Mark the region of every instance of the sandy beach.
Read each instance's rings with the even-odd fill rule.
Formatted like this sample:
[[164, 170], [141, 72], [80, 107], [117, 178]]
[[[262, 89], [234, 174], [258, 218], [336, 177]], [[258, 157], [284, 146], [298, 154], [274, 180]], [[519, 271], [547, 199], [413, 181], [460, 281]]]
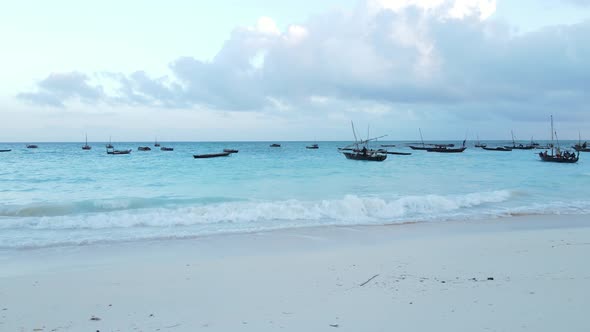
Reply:
[[590, 228], [586, 216], [527, 216], [472, 222], [446, 222], [380, 226], [307, 228], [249, 234], [219, 235], [192, 239], [95, 245], [0, 252], [0, 331], [378, 331], [588, 331], [587, 313], [590, 306]]

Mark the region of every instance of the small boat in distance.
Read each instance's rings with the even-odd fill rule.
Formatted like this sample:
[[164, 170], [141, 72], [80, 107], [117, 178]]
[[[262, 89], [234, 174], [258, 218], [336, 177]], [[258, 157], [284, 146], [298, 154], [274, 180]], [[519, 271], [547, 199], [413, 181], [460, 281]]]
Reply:
[[238, 151], [240, 150], [232, 149], [223, 149], [223, 152], [226, 152], [231, 154], [236, 153], [240, 152]]
[[160, 147], [160, 143], [158, 143], [157, 138], [155, 140], [154, 147]]
[[499, 146], [497, 147], [491, 147], [483, 146], [482, 148], [483, 150], [492, 151], [503, 151], [507, 152], [512, 151], [512, 148]]
[[174, 151], [174, 148], [166, 147], [161, 147], [161, 149], [159, 150], [164, 151]]
[[271, 147], [281, 147], [281, 145], [279, 144], [274, 143], [269, 146]]
[[38, 147], [38, 145], [32, 144], [28, 144], [26, 147], [26, 148], [31, 149], [37, 149]]
[[138, 151], [151, 151], [151, 148], [147, 146], [140, 146], [139, 148], [138, 146]]
[[132, 150], [131, 149], [125, 150], [116, 150], [113, 148], [107, 148], [107, 154], [112, 155], [123, 155], [130, 154]]
[[0, 152], [10, 152], [13, 150], [9, 149], [0, 149]]
[[530, 150], [535, 148], [535, 146], [531, 144], [532, 145], [524, 145], [519, 143], [518, 145], [516, 144], [514, 136], [513, 131], [511, 131], [513, 146], [505, 146], [503, 147], [508, 148], [520, 150]]
[[208, 158], [225, 157], [229, 156], [232, 154], [229, 152], [223, 152], [219, 153], [203, 154], [193, 155], [194, 159], [204, 159]]
[[590, 152], [590, 147], [589, 149], [588, 144], [586, 140], [584, 143], [581, 143], [581, 136], [579, 132], [579, 140], [578, 144], [575, 144], [572, 148], [579, 152]]
[[85, 144], [82, 148], [82, 150], [91, 150], [91, 146], [88, 145], [87, 140], [87, 134], [85, 137]]
[[111, 137], [109, 135], [109, 142], [106, 146], [107, 149], [112, 149], [114, 148], [111, 141]]
[[309, 146], [306, 146], [306, 149], [319, 149], [319, 145], [317, 144], [313, 144]]
[[466, 140], [464, 140], [462, 144], [462, 147], [458, 148], [454, 148], [447, 145], [436, 145], [435, 147], [429, 148], [426, 149], [427, 152], [448, 153], [462, 153], [466, 148]]
[[394, 147], [397, 145], [393, 144], [381, 144], [381, 147]]
[[561, 152], [559, 145], [559, 140], [557, 140], [558, 146], [554, 151], [554, 146], [553, 142], [556, 137], [556, 133], [553, 128], [553, 118], [551, 114], [551, 152], [549, 155], [548, 151], [540, 152], [539, 155], [542, 161], [546, 162], [565, 163], [576, 163], [579, 159], [579, 151], [577, 153], [570, 153], [569, 151]]
[[474, 146], [477, 147], [481, 148], [485, 148], [487, 145], [484, 143], [482, 144], [479, 139], [479, 137], [477, 134], [477, 141]]
[[391, 155], [410, 155], [413, 153], [405, 152], [389, 151], [384, 149], [380, 149], [376, 151]]
[[386, 150], [374, 150], [369, 148], [369, 142], [375, 140], [388, 136], [386, 135], [374, 138], [368, 138], [365, 140], [358, 140], [354, 126], [353, 122], [351, 121], [352, 128], [355, 142], [350, 145], [343, 148], [338, 149], [346, 158], [351, 160], [372, 161], [384, 161], [387, 157], [387, 153], [383, 152]]
[[427, 150], [427, 148], [428, 148], [424, 142], [421, 130], [421, 128], [419, 128], [419, 130], [421, 141], [421, 146], [419, 146], [411, 144], [408, 146], [413, 150]]

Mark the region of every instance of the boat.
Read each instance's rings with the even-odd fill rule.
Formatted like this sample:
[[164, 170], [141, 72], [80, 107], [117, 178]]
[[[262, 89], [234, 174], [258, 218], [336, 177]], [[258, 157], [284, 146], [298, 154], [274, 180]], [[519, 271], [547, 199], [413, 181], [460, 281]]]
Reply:
[[382, 144], [381, 147], [394, 147], [397, 145], [393, 144]]
[[372, 161], [384, 161], [387, 157], [387, 153], [384, 153], [385, 150], [374, 150], [369, 148], [369, 142], [386, 136], [388, 135], [384, 135], [379, 137], [373, 138], [368, 138], [365, 140], [358, 140], [354, 126], [351, 120], [351, 123], [355, 142], [350, 145], [343, 148], [338, 149], [346, 158], [351, 160]]
[[578, 144], [575, 144], [572, 148], [579, 152], [590, 152], [590, 146], [589, 148], [586, 140], [584, 143], [581, 143], [581, 137], [579, 133], [579, 140]]
[[515, 139], [513, 133], [513, 131], [511, 131], [513, 145], [511, 146], [505, 146], [503, 147], [508, 148], [520, 150], [530, 150], [535, 148], [535, 146], [531, 144], [531, 145], [516, 144]]
[[10, 152], [13, 150], [9, 149], [0, 149], [0, 152]]
[[88, 145], [87, 140], [87, 134], [85, 137], [85, 144], [82, 148], [82, 150], [91, 150], [91, 146]]
[[25, 147], [29, 149], [34, 149], [38, 148], [38, 145], [33, 144], [29, 144]]
[[414, 144], [410, 144], [409, 147], [413, 150], [424, 150], [424, 151], [428, 149], [428, 148], [424, 142], [423, 137], [421, 132], [421, 128], [419, 128], [419, 130], [421, 141], [421, 146], [419, 146]]
[[139, 148], [138, 146], [138, 151], [151, 151], [151, 148], [147, 146], [140, 146]]
[[483, 143], [480, 142], [479, 137], [477, 134], [477, 141], [474, 146], [480, 148], [484, 148], [488, 145], [487, 144]]
[[226, 157], [231, 155], [231, 153], [229, 152], [222, 152], [220, 153], [202, 154], [194, 155], [192, 156], [196, 159], [214, 158], [219, 157]]
[[223, 152], [226, 152], [231, 154], [236, 153], [240, 152], [238, 151], [240, 150], [232, 149], [223, 149]]
[[157, 138], [155, 140], [154, 147], [160, 147], [160, 143], [158, 143]]
[[466, 140], [464, 140], [461, 147], [457, 148], [454, 148], [447, 145], [437, 145], [433, 147], [426, 150], [427, 152], [448, 153], [461, 153], [466, 150]]
[[274, 143], [269, 146], [271, 147], [281, 147], [281, 145], [279, 144]]
[[405, 152], [389, 151], [382, 149], [378, 149], [380, 150], [376, 150], [379, 152], [392, 155], [410, 155], [413, 153]]
[[313, 144], [305, 147], [307, 148], [305, 149], [319, 149], [319, 145], [317, 144]]
[[540, 159], [545, 162], [566, 163], [575, 163], [579, 160], [579, 156], [580, 152], [574, 153], [568, 151], [562, 152], [559, 146], [559, 140], [557, 140], [558, 147], [554, 149], [554, 145], [553, 142], [557, 135], [553, 128], [553, 118], [551, 114], [551, 152], [549, 155], [548, 151], [540, 152], [539, 155]]
[[111, 142], [111, 137], [109, 137], [109, 142], [106, 146], [107, 149], [112, 149], [114, 148]]
[[482, 146], [484, 147], [480, 147], [484, 150], [491, 151], [505, 151], [507, 152], [512, 151], [512, 148], [508, 147], [499, 146], [495, 147], [491, 148], [493, 147]]
[[125, 150], [116, 150], [113, 148], [107, 148], [107, 154], [112, 155], [124, 155], [129, 154], [133, 151], [131, 149]]
[[161, 147], [160, 150], [163, 151], [174, 151], [174, 148], [166, 147]]

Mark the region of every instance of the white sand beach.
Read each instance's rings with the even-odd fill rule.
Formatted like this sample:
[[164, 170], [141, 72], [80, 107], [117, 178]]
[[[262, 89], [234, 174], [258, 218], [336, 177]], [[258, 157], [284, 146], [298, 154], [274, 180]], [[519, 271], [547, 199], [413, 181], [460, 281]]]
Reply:
[[588, 216], [526, 216], [484, 221], [423, 223], [387, 226], [331, 227], [286, 230], [253, 234], [222, 235], [189, 239], [12, 251], [0, 251], [0, 331], [383, 331], [589, 331], [588, 315], [590, 304], [590, 225]]

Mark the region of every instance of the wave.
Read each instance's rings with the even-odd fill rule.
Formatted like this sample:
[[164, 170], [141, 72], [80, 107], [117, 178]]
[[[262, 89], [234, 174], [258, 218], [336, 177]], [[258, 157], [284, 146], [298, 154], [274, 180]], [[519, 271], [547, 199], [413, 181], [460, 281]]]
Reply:
[[0, 212], [0, 216], [26, 218], [6, 218], [0, 222], [0, 229], [95, 229], [141, 227], [161, 227], [203, 225], [224, 223], [237, 224], [298, 222], [304, 225], [334, 222], [347, 224], [356, 223], [381, 223], [412, 219], [430, 219], [448, 213], [492, 203], [507, 201], [513, 194], [510, 190], [447, 196], [436, 195], [410, 196], [388, 199], [377, 197], [361, 197], [354, 195], [348, 195], [341, 199], [333, 200], [309, 201], [294, 200], [276, 201], [226, 201], [211, 199], [191, 201], [190, 205], [186, 206], [187, 202], [177, 200], [162, 207], [152, 208], [156, 200], [134, 199], [99, 201], [85, 201], [68, 204], [51, 204], [3, 208]]

